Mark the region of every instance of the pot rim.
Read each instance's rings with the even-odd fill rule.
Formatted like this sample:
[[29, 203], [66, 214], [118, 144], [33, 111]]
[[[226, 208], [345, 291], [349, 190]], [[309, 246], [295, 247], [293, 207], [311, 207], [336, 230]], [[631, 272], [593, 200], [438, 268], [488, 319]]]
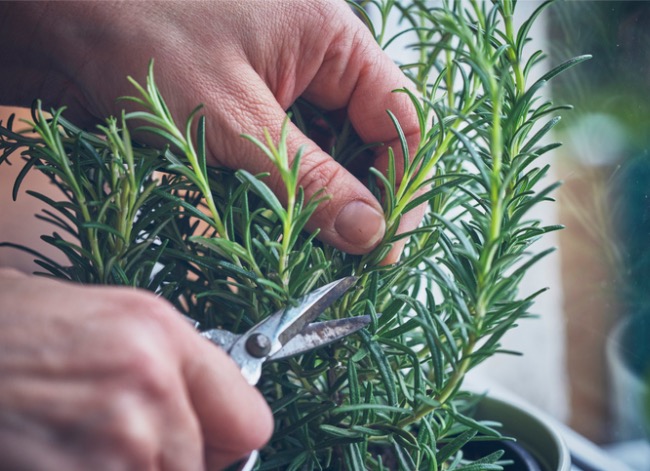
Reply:
[[501, 423], [504, 434], [509, 435], [528, 448], [546, 469], [553, 471], [569, 471], [571, 467], [571, 461], [570, 452], [566, 443], [559, 430], [541, 414], [536, 411], [533, 407], [529, 407], [519, 401], [510, 401], [504, 398], [487, 395], [482, 398], [478, 404], [475, 418], [495, 420]]

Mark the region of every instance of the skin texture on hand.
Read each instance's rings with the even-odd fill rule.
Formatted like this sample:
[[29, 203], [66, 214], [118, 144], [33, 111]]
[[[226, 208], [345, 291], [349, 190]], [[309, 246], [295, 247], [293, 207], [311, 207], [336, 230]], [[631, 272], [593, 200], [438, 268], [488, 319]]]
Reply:
[[[379, 46], [343, 0], [220, 0], [216, 2], [58, 2], [0, 6], [5, 26], [22, 25], [24, 38], [4, 62], [22, 73], [23, 80], [0, 88], [0, 95], [10, 89], [21, 105], [29, 104], [35, 95], [44, 98], [49, 104], [70, 106], [65, 115], [74, 121], [89, 124], [119, 110], [114, 98], [135, 92], [125, 79], [128, 74], [142, 82], [149, 59], [155, 58], [156, 80], [177, 121], [181, 123], [198, 103], [204, 103], [208, 129], [208, 149], [214, 163], [257, 173], [270, 171], [269, 185], [282, 200], [284, 188], [268, 159], [252, 144], [239, 137], [244, 133], [261, 138], [266, 127], [277, 140], [286, 110], [300, 96], [326, 110], [345, 110], [363, 141], [384, 143], [371, 164], [383, 171], [387, 165], [387, 146], [394, 146], [400, 163], [397, 134], [385, 110], [390, 110], [397, 116], [413, 149], [417, 144], [419, 131], [416, 114], [406, 94], [391, 91], [409, 86], [408, 80]], [[331, 199], [321, 205], [307, 227], [311, 230], [320, 228], [320, 239], [349, 253], [366, 253], [378, 243], [386, 229], [380, 205], [363, 184], [292, 126], [288, 144], [290, 155], [305, 146], [300, 182], [309, 196], [324, 188]], [[401, 231], [416, 228], [421, 216], [417, 210], [403, 217]], [[399, 251], [395, 250], [387, 261], [394, 261]]]
[[[383, 171], [387, 165], [387, 146], [394, 146], [400, 163], [397, 134], [385, 110], [389, 109], [397, 116], [413, 150], [419, 138], [418, 122], [408, 97], [392, 91], [409, 83], [342, 0], [220, 0], [216, 1], [50, 2], [0, 2], [0, 37], [5, 45], [1, 50], [0, 104], [27, 106], [37, 97], [52, 107], [67, 105], [66, 118], [89, 127], [126, 106], [115, 98], [135, 93], [125, 76], [144, 82], [148, 61], [154, 57], [156, 81], [179, 124], [199, 102], [206, 105], [208, 148], [213, 163], [255, 172], [271, 172], [268, 183], [282, 200], [284, 188], [267, 158], [240, 134], [261, 137], [265, 127], [277, 141], [287, 108], [300, 96], [326, 110], [344, 110], [364, 142], [384, 142], [371, 164]], [[267, 441], [273, 424], [267, 405], [255, 389], [247, 385], [228, 356], [196, 335], [166, 303], [152, 295], [128, 289], [82, 287], [0, 271], [0, 470], [153, 470], [217, 470]], [[320, 239], [352, 254], [366, 253], [380, 241], [385, 229], [381, 207], [365, 186], [292, 126], [288, 143], [290, 156], [304, 145], [300, 182], [309, 196], [323, 188], [331, 198], [322, 205], [307, 226], [312, 230], [320, 227]], [[401, 218], [401, 231], [415, 228], [421, 217], [417, 210]], [[388, 256], [387, 263], [397, 259], [398, 247]]]
[[14, 471], [161, 470], [195, 471], [220, 469], [268, 440], [272, 430], [272, 417], [266, 403], [257, 390], [249, 387], [228, 355], [199, 336], [166, 302], [150, 294], [126, 288], [86, 287], [28, 276], [4, 269], [0, 271], [0, 379], [0, 470]]

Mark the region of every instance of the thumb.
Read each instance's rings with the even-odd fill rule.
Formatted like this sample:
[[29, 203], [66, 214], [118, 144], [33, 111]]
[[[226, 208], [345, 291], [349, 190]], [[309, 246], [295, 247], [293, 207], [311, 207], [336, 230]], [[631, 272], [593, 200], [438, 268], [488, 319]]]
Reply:
[[359, 254], [368, 252], [380, 242], [385, 232], [385, 221], [383, 212], [380, 204], [364, 184], [305, 136], [292, 124], [286, 144], [293, 156], [301, 146], [303, 150], [299, 172], [299, 185], [303, 187], [308, 198], [320, 191], [328, 198], [321, 203], [307, 225], [308, 230], [320, 229], [319, 238], [325, 242], [351, 254]]
[[[307, 200], [322, 191], [319, 197], [325, 196], [307, 224], [307, 229], [311, 231], [319, 229], [319, 239], [347, 253], [359, 254], [368, 252], [380, 242], [385, 232], [385, 222], [381, 205], [364, 184], [338, 163], [329, 155], [321, 150], [318, 145], [307, 137], [293, 123], [288, 123], [287, 147], [290, 163], [302, 147], [298, 186], [302, 186]], [[266, 85], [257, 76], [257, 83], [244, 83], [235, 95], [241, 98], [236, 102], [232, 102], [227, 115], [237, 117], [226, 122], [217, 120], [213, 135], [218, 138], [208, 143], [213, 154], [219, 156], [220, 163], [232, 168], [242, 168], [254, 174], [267, 172], [271, 175], [265, 182], [282, 202], [286, 204], [287, 190], [273, 163], [252, 143], [239, 136], [244, 133], [261, 139], [266, 128], [274, 142], [279, 142], [286, 114]], [[247, 104], [242, 109], [242, 102]]]

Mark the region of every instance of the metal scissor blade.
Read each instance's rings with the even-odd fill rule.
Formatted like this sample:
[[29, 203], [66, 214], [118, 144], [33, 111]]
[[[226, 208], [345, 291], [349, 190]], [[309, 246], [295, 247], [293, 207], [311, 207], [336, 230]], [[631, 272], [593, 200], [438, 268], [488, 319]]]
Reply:
[[[233, 360], [239, 365], [242, 374], [251, 385], [256, 384], [260, 377], [263, 363], [279, 351], [295, 335], [301, 332], [304, 327], [320, 314], [356, 282], [356, 277], [348, 277], [336, 281], [316, 290], [304, 297], [297, 300], [297, 304], [283, 309], [268, 317], [240, 336], [233, 342], [228, 352]], [[231, 338], [215, 338], [213, 333], [210, 339], [217, 343], [230, 343]]]
[[241, 336], [222, 329], [212, 329], [200, 333], [200, 335], [206, 338], [215, 344], [222, 348], [228, 352], [236, 342]]
[[371, 318], [367, 315], [362, 316], [314, 323], [308, 325], [298, 334], [289, 340], [278, 352], [271, 356], [268, 360], [273, 361], [282, 359], [304, 353], [331, 343], [343, 338], [367, 326], [371, 322]]
[[195, 330], [199, 331], [200, 335], [228, 352], [232, 347], [241, 337], [241, 335], [235, 334], [229, 331], [221, 329], [212, 329], [205, 331], [200, 331], [200, 323], [197, 321], [187, 316], [182, 315], [183, 319], [191, 325]]
[[298, 300], [298, 305], [286, 308], [281, 317], [279, 323], [278, 339], [283, 346], [297, 335], [312, 321], [316, 318], [335, 301], [341, 297], [344, 293], [356, 283], [357, 278], [350, 276], [333, 282], [318, 289]]

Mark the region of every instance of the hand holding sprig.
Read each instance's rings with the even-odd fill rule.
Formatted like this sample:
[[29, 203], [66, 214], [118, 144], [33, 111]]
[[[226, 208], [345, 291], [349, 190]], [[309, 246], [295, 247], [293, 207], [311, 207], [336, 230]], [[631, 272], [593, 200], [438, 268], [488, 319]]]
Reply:
[[[392, 91], [410, 86], [408, 80], [375, 41], [370, 32], [342, 0], [301, 1], [253, 1], [223, 0], [211, 3], [157, 2], [113, 2], [14, 4], [2, 5], [2, 16], [16, 31], [17, 46], [4, 51], [0, 100], [26, 106], [38, 95], [47, 106], [68, 105], [66, 116], [73, 122], [90, 124], [116, 113], [124, 103], [115, 104], [115, 97], [133, 94], [125, 77], [129, 75], [141, 81], [150, 58], [155, 58], [157, 83], [176, 122], [181, 124], [198, 103], [205, 103], [207, 145], [211, 163], [247, 170], [253, 174], [271, 172], [268, 184], [281, 200], [285, 197], [284, 185], [273, 165], [255, 145], [241, 138], [244, 133], [261, 139], [265, 128], [277, 143], [288, 107], [300, 96], [324, 110], [345, 110], [358, 135], [367, 143], [383, 143], [369, 164], [384, 172], [388, 167], [387, 147], [394, 147], [400, 163], [398, 134], [387, 113], [388, 109], [397, 117], [414, 151], [419, 140], [419, 124], [409, 96]], [[287, 138], [288, 153], [291, 157], [304, 145], [299, 181], [308, 198], [323, 188], [330, 199], [319, 206], [307, 227], [320, 230], [319, 239], [351, 254], [367, 253], [379, 243], [386, 229], [381, 204], [359, 180], [346, 170], [292, 125]], [[415, 229], [421, 216], [415, 211], [402, 217], [402, 231]], [[394, 262], [399, 251], [395, 249], [387, 259]]]

